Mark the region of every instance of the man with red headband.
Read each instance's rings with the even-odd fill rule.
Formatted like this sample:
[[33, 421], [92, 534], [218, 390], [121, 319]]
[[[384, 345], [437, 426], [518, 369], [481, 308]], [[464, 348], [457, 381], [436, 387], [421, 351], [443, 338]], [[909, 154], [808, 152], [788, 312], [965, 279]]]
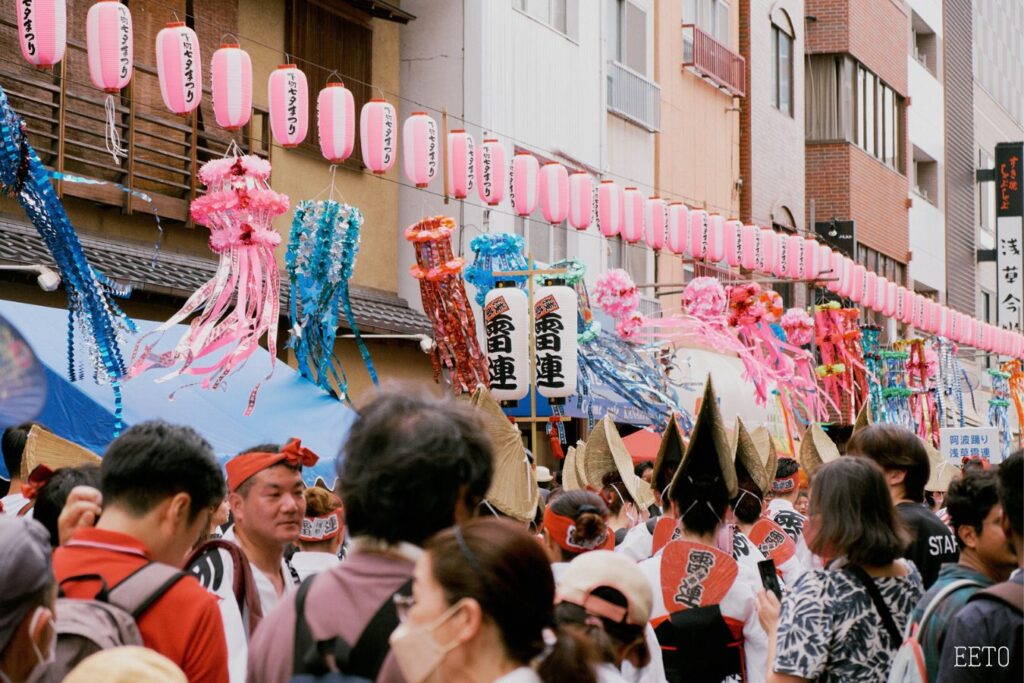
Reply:
[[312, 451], [302, 446], [299, 439], [293, 439], [285, 446], [263, 444], [242, 452], [227, 462], [228, 501], [235, 523], [219, 541], [211, 541], [199, 548], [190, 559], [189, 567], [206, 589], [221, 597], [221, 610], [227, 636], [232, 683], [245, 680], [249, 639], [263, 616], [269, 613], [287, 591], [299, 583], [298, 576], [283, 557], [288, 545], [298, 540], [306, 507], [301, 469], [315, 464], [319, 458]]

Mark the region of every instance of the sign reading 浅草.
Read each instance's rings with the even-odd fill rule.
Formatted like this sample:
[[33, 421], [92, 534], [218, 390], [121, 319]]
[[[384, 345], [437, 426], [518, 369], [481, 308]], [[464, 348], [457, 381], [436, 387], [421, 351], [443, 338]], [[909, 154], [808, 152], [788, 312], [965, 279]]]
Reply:
[[1020, 332], [1024, 330], [1024, 239], [1024, 143], [1001, 143], [996, 146], [995, 162], [997, 289], [997, 324], [999, 328]]
[[969, 428], [954, 428], [944, 427], [941, 431], [940, 451], [947, 459], [954, 460], [959, 464], [962, 458], [978, 456], [992, 463], [998, 463], [1001, 459], [1001, 453], [997, 428], [993, 427]]

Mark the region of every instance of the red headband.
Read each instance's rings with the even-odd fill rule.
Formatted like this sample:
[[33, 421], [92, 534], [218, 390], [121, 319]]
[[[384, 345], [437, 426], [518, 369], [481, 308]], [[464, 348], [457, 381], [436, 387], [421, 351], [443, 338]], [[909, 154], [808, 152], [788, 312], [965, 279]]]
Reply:
[[339, 535], [344, 524], [342, 507], [322, 517], [303, 517], [299, 540], [307, 542], [317, 542], [332, 539]]
[[301, 446], [301, 439], [293, 438], [279, 453], [255, 452], [238, 455], [226, 464], [228, 487], [231, 492], [235, 492], [248, 479], [262, 471], [280, 463], [284, 462], [293, 467], [310, 467], [316, 464], [319, 458], [314, 452], [307, 448]]
[[44, 464], [39, 464], [31, 472], [26, 483], [22, 484], [21, 491], [23, 496], [27, 499], [32, 500], [36, 499], [41, 488], [46, 485], [55, 472]]
[[574, 553], [580, 553], [598, 549], [613, 550], [615, 543], [615, 534], [607, 525], [603, 535], [594, 541], [585, 545], [580, 545], [573, 542], [573, 537], [576, 527], [575, 519], [555, 513], [549, 506], [545, 509], [544, 520], [544, 528], [557, 545], [567, 552]]
[[791, 476], [783, 478], [776, 478], [772, 484], [772, 491], [775, 493], [788, 493], [796, 489], [799, 471], [793, 473]]

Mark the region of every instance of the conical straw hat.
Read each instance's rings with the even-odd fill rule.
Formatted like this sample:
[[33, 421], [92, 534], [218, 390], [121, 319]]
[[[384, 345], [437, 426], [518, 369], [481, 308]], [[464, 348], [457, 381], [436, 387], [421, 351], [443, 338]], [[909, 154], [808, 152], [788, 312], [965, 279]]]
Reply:
[[33, 425], [28, 434], [23, 454], [20, 475], [23, 481], [27, 480], [28, 476], [38, 465], [43, 464], [53, 470], [69, 467], [76, 467], [83, 464], [101, 464], [101, 458], [89, 450], [70, 441], [57, 436], [39, 425]]
[[817, 422], [812, 422], [802, 437], [798, 457], [799, 464], [803, 467], [808, 476], [812, 477], [820, 466], [839, 458], [840, 452], [835, 444], [822, 429]]
[[737, 418], [736, 423], [736, 450], [734, 463], [737, 480], [743, 479], [746, 474], [760, 491], [760, 497], [764, 497], [765, 493], [770, 491], [774, 473], [770, 477], [758, 452], [755, 444], [741, 419]]
[[576, 467], [577, 451], [575, 446], [569, 446], [566, 453], [562, 468], [562, 488], [567, 491], [578, 490], [582, 488], [578, 481], [576, 473]]
[[682, 461], [686, 443], [675, 415], [671, 416], [663, 433], [657, 454], [652, 474], [652, 488], [658, 491], [664, 491], [671, 481], [671, 477], [678, 468]]
[[[654, 497], [649, 485], [635, 474], [632, 459], [616, 428], [611, 416], [607, 415], [596, 424], [588, 439], [582, 461], [585, 480], [592, 488], [601, 489], [605, 475], [612, 472], [617, 472], [631, 497], [642, 510], [654, 504]], [[577, 451], [577, 462], [580, 463], [580, 455]]]
[[855, 434], [860, 430], [868, 426], [873, 423], [873, 419], [870, 407], [870, 401], [866, 400], [856, 417], [851, 435]]
[[946, 492], [951, 482], [960, 476], [961, 469], [953, 462], [946, 458], [927, 441], [923, 441], [929, 457], [930, 475], [925, 487], [925, 491]]
[[483, 419], [494, 450], [494, 474], [486, 500], [500, 512], [519, 521], [528, 522], [534, 520], [539, 494], [535, 471], [526, 454], [519, 431], [509, 420], [487, 389], [479, 385], [473, 394], [471, 402]]
[[734, 464], [732, 441], [724, 425], [717, 403], [717, 398], [709, 375], [700, 408], [682, 462], [673, 479], [670, 489], [685, 482], [683, 477], [698, 474], [707, 474], [721, 479], [730, 499], [738, 495], [738, 489]]
[[751, 438], [764, 466], [764, 469], [769, 478], [769, 486], [774, 479], [777, 471], [778, 456], [778, 452], [775, 441], [767, 427], [761, 425], [751, 432]]

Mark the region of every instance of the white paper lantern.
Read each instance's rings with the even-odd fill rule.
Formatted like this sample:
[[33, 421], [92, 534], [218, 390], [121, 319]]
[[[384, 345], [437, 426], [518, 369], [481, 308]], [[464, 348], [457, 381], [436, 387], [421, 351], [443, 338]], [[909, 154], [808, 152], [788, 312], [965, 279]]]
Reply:
[[530, 385], [529, 340], [529, 306], [527, 293], [511, 285], [490, 290], [485, 297], [483, 316], [490, 381], [489, 388], [495, 399], [501, 401], [518, 401], [528, 394]]
[[536, 361], [536, 386], [538, 393], [549, 399], [563, 400], [576, 392], [577, 370], [577, 296], [574, 289], [563, 285], [546, 285], [536, 289], [534, 295], [534, 322]]

